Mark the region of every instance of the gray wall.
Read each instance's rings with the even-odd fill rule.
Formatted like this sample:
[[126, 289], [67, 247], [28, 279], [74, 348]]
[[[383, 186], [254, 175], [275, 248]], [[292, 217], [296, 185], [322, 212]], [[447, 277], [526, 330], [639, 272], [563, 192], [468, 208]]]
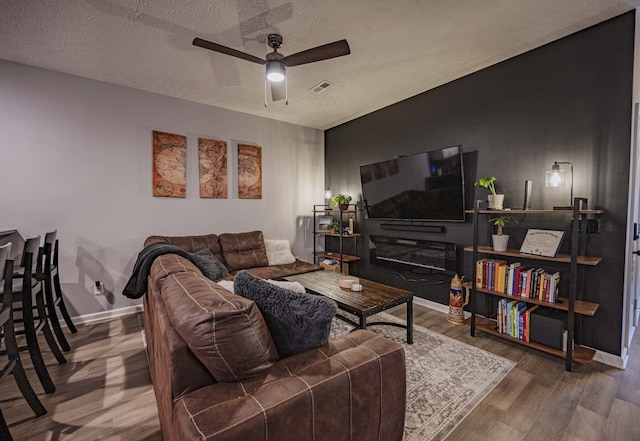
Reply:
[[[522, 207], [525, 180], [533, 180], [532, 208], [539, 209], [568, 204], [568, 189], [544, 189], [544, 172], [556, 161], [571, 161], [575, 172], [574, 195], [588, 198], [590, 207], [603, 207], [607, 213], [601, 218], [601, 232], [589, 236], [589, 253], [603, 256], [603, 263], [596, 267], [584, 269], [585, 283], [584, 299], [600, 303], [601, 307], [595, 317], [584, 319], [579, 333], [584, 344], [612, 354], [620, 355], [622, 322], [625, 236], [628, 190], [632, 97], [634, 13], [630, 12], [601, 24], [342, 125], [325, 132], [325, 176], [334, 193], [361, 194], [358, 165], [390, 159], [397, 154], [409, 154], [462, 143], [465, 154], [469, 209], [474, 198], [484, 199], [487, 193], [485, 189], [474, 189], [472, 183], [477, 177], [498, 176], [498, 189], [505, 194], [505, 207]], [[360, 222], [360, 253], [365, 257], [355, 268], [361, 276], [413, 290], [418, 296], [444, 304], [448, 303], [448, 282], [409, 273], [402, 274], [369, 264], [367, 235], [374, 234], [455, 242], [461, 250], [473, 242], [470, 218], [463, 224], [447, 223], [445, 234], [381, 231], [379, 221]], [[510, 247], [518, 248], [528, 227], [569, 228], [570, 219], [527, 215], [506, 229], [511, 236]], [[459, 271], [469, 277], [471, 273], [470, 254], [459, 252]], [[488, 238], [488, 225], [481, 225], [482, 239]], [[568, 251], [569, 240], [565, 240], [562, 251]], [[566, 273], [567, 266], [558, 269]]]
[[[35, 68], [0, 61], [0, 149], [2, 160], [0, 179], [0, 228], [18, 228], [24, 235], [41, 234], [57, 227], [61, 246], [61, 277], [72, 315], [102, 314], [140, 304], [124, 297], [121, 292], [146, 237], [153, 234], [182, 235], [262, 230], [267, 238], [290, 239], [295, 255], [311, 260], [312, 241], [305, 230], [312, 204], [323, 199], [323, 135], [321, 131]], [[152, 129], [187, 135], [187, 199], [152, 197], [151, 136]], [[197, 136], [218, 138], [228, 142], [230, 198], [225, 200], [200, 199], [198, 192]], [[255, 143], [263, 147], [263, 198], [259, 200], [240, 200], [232, 196], [237, 184], [235, 154], [238, 142]], [[92, 286], [95, 280], [104, 281], [108, 294], [103, 297], [93, 297]]]

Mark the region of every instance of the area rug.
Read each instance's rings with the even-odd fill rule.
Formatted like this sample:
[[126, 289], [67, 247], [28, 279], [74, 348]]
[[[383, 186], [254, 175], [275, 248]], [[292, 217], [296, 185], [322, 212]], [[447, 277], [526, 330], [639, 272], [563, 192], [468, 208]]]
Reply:
[[[369, 330], [403, 344], [405, 350], [407, 367], [407, 402], [404, 441], [434, 441], [443, 440], [500, 382], [516, 364], [512, 361], [458, 341], [422, 327], [414, 326], [414, 345], [406, 345], [406, 329], [390, 326], [371, 326]], [[351, 331], [352, 327], [343, 321], [334, 318], [331, 331], [331, 337], [339, 337]], [[400, 322], [400, 320], [386, 313], [382, 313], [371, 317], [368, 321], [385, 321]]]

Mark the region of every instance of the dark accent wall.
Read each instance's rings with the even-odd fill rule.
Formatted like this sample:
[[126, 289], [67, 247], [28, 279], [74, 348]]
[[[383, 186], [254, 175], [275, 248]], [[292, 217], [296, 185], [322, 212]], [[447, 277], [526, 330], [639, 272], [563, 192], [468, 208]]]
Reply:
[[[589, 198], [589, 208], [604, 208], [599, 234], [590, 234], [588, 253], [604, 257], [600, 265], [584, 269], [584, 299], [601, 304], [596, 316], [579, 321], [578, 334], [583, 344], [620, 356], [622, 326], [625, 232], [628, 193], [632, 100], [634, 12], [630, 12], [590, 28], [334, 128], [325, 132], [325, 177], [334, 194], [348, 193], [361, 200], [358, 165], [390, 159], [395, 155], [415, 153], [462, 143], [464, 153], [468, 208], [472, 208], [472, 199], [486, 199], [487, 190], [472, 187], [476, 177], [498, 176], [497, 186], [505, 196], [505, 207], [523, 208], [524, 180], [533, 180], [532, 208], [537, 209], [569, 204], [569, 187], [557, 189], [544, 188], [544, 173], [556, 160], [573, 162], [575, 178], [574, 195]], [[437, 223], [446, 227], [446, 233], [440, 234], [381, 230], [379, 221], [363, 220], [358, 225], [362, 238], [359, 251], [363, 258], [354, 269], [361, 276], [414, 291], [418, 296], [444, 304], [448, 303], [448, 280], [417, 273], [400, 273], [370, 264], [368, 260], [369, 234], [456, 242], [459, 250], [459, 272], [469, 277], [471, 270], [470, 254], [461, 251], [473, 241], [470, 215], [465, 223]], [[511, 248], [519, 248], [528, 227], [570, 229], [570, 216], [554, 217], [527, 215], [518, 217], [519, 223], [507, 225]], [[482, 224], [480, 238], [489, 240], [490, 226]], [[569, 240], [565, 240], [561, 251], [568, 252]], [[569, 267], [558, 268], [565, 274]]]

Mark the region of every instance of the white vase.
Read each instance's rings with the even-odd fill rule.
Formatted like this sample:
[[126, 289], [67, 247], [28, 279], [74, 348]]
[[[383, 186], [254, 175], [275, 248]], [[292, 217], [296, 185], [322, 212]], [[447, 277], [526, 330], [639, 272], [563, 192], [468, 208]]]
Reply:
[[494, 234], [493, 236], [492, 234], [493, 244], [493, 249], [496, 251], [506, 251], [507, 249], [509, 237], [508, 235], [500, 235]]
[[497, 194], [495, 195], [489, 195], [487, 196], [488, 200], [488, 208], [491, 209], [503, 209], [504, 194]]

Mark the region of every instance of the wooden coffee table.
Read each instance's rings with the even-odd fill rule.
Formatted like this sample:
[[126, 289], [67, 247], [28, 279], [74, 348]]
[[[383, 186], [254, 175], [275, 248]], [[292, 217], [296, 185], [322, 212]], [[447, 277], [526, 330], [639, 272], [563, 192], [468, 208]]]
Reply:
[[[369, 326], [378, 325], [386, 325], [395, 326], [407, 329], [407, 344], [413, 344], [413, 293], [408, 291], [360, 278], [360, 282], [363, 286], [363, 291], [357, 292], [340, 287], [338, 281], [342, 274], [331, 271], [317, 271], [284, 277], [285, 280], [300, 282], [308, 292], [325, 296], [335, 301], [339, 309], [359, 317], [359, 323], [339, 314], [336, 316], [359, 329], [365, 329]], [[392, 322], [373, 322], [367, 323], [367, 317], [404, 303], [407, 305], [407, 314], [406, 325]]]

